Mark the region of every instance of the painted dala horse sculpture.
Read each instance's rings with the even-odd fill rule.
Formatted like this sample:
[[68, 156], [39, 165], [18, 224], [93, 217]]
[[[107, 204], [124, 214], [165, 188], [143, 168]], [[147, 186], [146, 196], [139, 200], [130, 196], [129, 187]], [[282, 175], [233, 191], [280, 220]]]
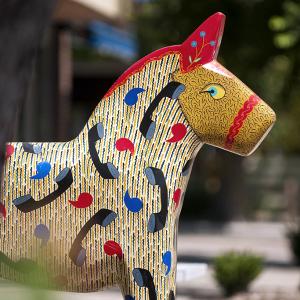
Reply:
[[119, 286], [125, 299], [175, 299], [176, 255], [176, 241], [178, 220], [186, 187], [195, 155], [201, 147], [205, 143], [242, 155], [251, 154], [269, 131], [275, 121], [275, 113], [264, 102], [232, 74], [216, 61], [224, 26], [225, 15], [216, 13], [205, 21], [183, 44], [157, 50], [137, 62], [120, 77], [100, 102], [78, 137], [67, 143], [11, 143], [7, 145], [7, 157], [3, 179], [1, 197], [1, 212], [3, 216], [0, 227], [0, 265], [1, 277], [22, 282], [36, 266], [46, 273], [49, 286], [66, 291], [90, 292], [114, 285]]

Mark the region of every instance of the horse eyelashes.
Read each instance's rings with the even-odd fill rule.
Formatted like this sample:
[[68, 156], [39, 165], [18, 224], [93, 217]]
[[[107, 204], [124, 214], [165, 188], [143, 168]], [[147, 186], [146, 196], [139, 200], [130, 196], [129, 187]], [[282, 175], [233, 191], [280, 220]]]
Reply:
[[105, 179], [117, 179], [119, 176], [119, 172], [117, 169], [111, 162], [103, 163], [100, 160], [97, 151], [95, 147], [95, 143], [99, 140], [103, 138], [104, 134], [104, 131], [102, 123], [98, 123], [89, 130], [88, 135], [89, 152], [94, 165], [101, 177]]
[[152, 115], [155, 110], [156, 109], [163, 98], [167, 97], [171, 99], [177, 99], [178, 97], [185, 89], [184, 85], [180, 83], [172, 81], [167, 84], [159, 93], [150, 104], [140, 124], [140, 125], [139, 129], [141, 133], [147, 140], [151, 140], [153, 137], [155, 132], [156, 126], [156, 122], [152, 120]]
[[73, 178], [71, 169], [69, 168], [64, 168], [54, 180], [57, 183], [58, 187], [55, 191], [45, 197], [44, 198], [37, 201], [33, 199], [33, 197], [29, 194], [19, 197], [14, 200], [13, 199], [13, 204], [21, 211], [25, 213], [27, 213], [38, 209], [49, 204], [55, 200], [61, 195], [71, 186], [73, 182]]
[[86, 249], [82, 247], [82, 242], [83, 240], [94, 225], [99, 225], [103, 227], [107, 226], [111, 223], [117, 218], [117, 214], [114, 212], [108, 209], [100, 209], [96, 214], [91, 217], [81, 229], [77, 235], [73, 243], [69, 252], [69, 256], [75, 265], [79, 267], [83, 265], [86, 259]]

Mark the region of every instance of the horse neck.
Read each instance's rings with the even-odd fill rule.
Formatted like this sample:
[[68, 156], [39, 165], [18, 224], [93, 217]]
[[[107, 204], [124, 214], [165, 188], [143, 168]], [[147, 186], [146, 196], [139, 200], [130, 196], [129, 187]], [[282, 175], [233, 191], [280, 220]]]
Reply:
[[[179, 54], [170, 54], [158, 60], [153, 60], [148, 62], [125, 80], [118, 83], [113, 91], [100, 101], [82, 132], [82, 134], [87, 135], [89, 130], [98, 123], [102, 123], [107, 140], [106, 148], [115, 151], [115, 143], [118, 138], [127, 138], [132, 141], [135, 146], [142, 144], [147, 146], [148, 151], [157, 156], [157, 161], [152, 160], [153, 164], [159, 165], [158, 160], [161, 155], [164, 145], [170, 149], [174, 146], [178, 152], [179, 157], [184, 157], [194, 152], [198, 147], [200, 142], [188, 124], [182, 112], [179, 102], [175, 99], [163, 98], [153, 113], [152, 119], [156, 122], [155, 134], [152, 140], [147, 142], [141, 134], [139, 128], [145, 113], [154, 99], [161, 91], [165, 87], [172, 82], [172, 75], [179, 67]], [[188, 133], [184, 140], [176, 145], [163, 144], [172, 134], [171, 127], [177, 123], [181, 123], [185, 125]], [[138, 94], [137, 102], [131, 106], [127, 105], [124, 100], [129, 91], [136, 88], [145, 90]], [[166, 157], [164, 163], [167, 164], [175, 159], [174, 154], [169, 157]]]

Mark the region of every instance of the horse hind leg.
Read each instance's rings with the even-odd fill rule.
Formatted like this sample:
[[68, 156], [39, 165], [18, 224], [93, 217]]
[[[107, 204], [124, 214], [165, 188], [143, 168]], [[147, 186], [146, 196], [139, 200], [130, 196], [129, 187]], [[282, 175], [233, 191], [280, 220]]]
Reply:
[[146, 269], [140, 268], [135, 268], [132, 270], [128, 270], [127, 274], [119, 281], [119, 286], [122, 292], [123, 296], [125, 300], [175, 300], [175, 294], [173, 290], [169, 290], [167, 289], [158, 291], [156, 288], [153, 277], [150, 271]]

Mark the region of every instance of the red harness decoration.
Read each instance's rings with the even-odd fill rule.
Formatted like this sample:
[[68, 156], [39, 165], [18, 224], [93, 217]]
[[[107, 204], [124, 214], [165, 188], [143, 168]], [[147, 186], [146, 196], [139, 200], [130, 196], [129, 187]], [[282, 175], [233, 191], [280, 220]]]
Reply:
[[235, 138], [239, 132], [244, 122], [248, 116], [254, 108], [259, 102], [260, 101], [259, 97], [253, 94], [254, 95], [251, 95], [247, 101], [245, 101], [242, 107], [239, 111], [237, 115], [236, 115], [232, 124], [229, 129], [226, 139], [225, 144], [225, 148], [230, 150], [232, 146]]

